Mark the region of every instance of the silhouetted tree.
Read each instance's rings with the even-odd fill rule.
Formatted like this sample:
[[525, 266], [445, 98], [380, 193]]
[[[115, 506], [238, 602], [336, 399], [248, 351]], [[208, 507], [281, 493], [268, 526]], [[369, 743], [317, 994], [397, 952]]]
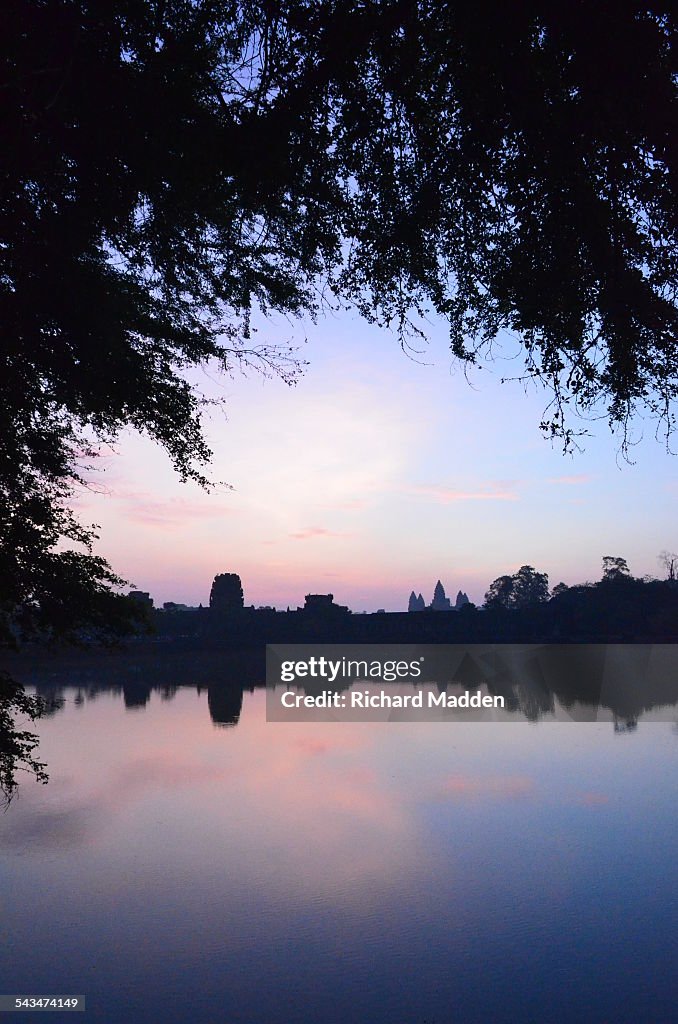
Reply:
[[0, 797], [5, 804], [10, 801], [16, 789], [16, 772], [22, 770], [31, 772], [40, 782], [47, 782], [45, 765], [35, 759], [34, 752], [38, 742], [37, 735], [17, 726], [17, 720], [19, 716], [33, 720], [41, 716], [44, 710], [44, 704], [40, 697], [27, 695], [22, 686], [9, 677], [7, 673], [0, 671]]
[[[412, 0], [378, 0], [368, 4], [121, 0], [8, 0], [0, 36], [3, 200], [0, 223], [0, 545], [18, 517], [67, 540], [94, 538], [63, 511], [87, 449], [133, 425], [164, 446], [181, 476], [202, 481], [209, 452], [201, 432], [201, 397], [187, 382], [184, 370], [210, 362], [229, 368], [245, 363], [294, 379], [288, 356], [252, 342], [251, 312], [315, 315], [324, 301], [353, 303], [369, 320], [396, 328], [404, 343], [430, 310], [447, 319], [454, 356], [474, 364], [489, 356], [496, 333], [507, 327], [522, 343], [526, 376], [547, 383], [555, 397], [543, 429], [570, 439], [564, 411], [604, 403], [611, 422], [624, 424], [639, 404], [669, 423], [675, 394], [677, 237], [675, 210], [676, 11], [659, 0], [610, 5], [553, 0], [523, 6], [480, 0], [441, 5]], [[55, 550], [35, 541], [17, 571], [34, 581], [18, 588], [29, 592]], [[110, 569], [83, 557], [67, 569], [111, 587]], [[0, 604], [14, 608], [12, 576]]]
[[524, 565], [512, 576], [505, 575], [494, 580], [485, 596], [485, 602], [486, 608], [524, 609], [535, 606], [548, 600], [548, 576], [542, 573], [538, 573], [532, 566]]
[[562, 594], [566, 592], [569, 588], [564, 582], [560, 582], [553, 587], [551, 594], [552, 597], [557, 597]]
[[485, 595], [485, 604], [486, 608], [491, 609], [503, 608], [508, 609], [512, 607], [513, 601], [514, 577], [508, 575], [504, 575], [496, 579], [491, 583], [488, 591]]
[[531, 566], [523, 565], [513, 577], [512, 606], [518, 609], [531, 607], [547, 601], [549, 596], [547, 574], [538, 572]]
[[603, 556], [602, 560], [603, 572], [602, 582], [615, 582], [624, 579], [630, 578], [630, 572], [627, 562], [624, 558], [613, 556]]
[[[52, 454], [49, 438], [44, 438], [45, 447], [40, 454], [47, 460], [41, 472], [39, 457], [13, 477], [14, 460], [6, 452], [15, 441], [0, 433], [0, 646], [13, 646], [23, 640], [111, 640], [137, 627], [145, 628], [149, 620], [140, 604], [111, 591], [124, 583], [110, 568], [104, 559], [91, 554], [92, 531], [81, 527], [64, 505], [69, 489], [58, 477], [61, 468], [49, 465]], [[63, 550], [66, 541], [79, 545], [82, 550]]]
[[678, 554], [664, 550], [658, 555], [658, 560], [660, 564], [665, 570], [669, 581], [675, 581], [678, 567]]
[[228, 573], [215, 576], [210, 593], [210, 608], [217, 611], [232, 611], [242, 609], [244, 605], [244, 596], [240, 576], [236, 574]]

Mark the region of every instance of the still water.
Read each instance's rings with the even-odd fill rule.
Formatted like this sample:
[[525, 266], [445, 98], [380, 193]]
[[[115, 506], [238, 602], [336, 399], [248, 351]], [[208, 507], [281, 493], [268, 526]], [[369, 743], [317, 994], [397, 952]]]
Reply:
[[73, 1021], [282, 1024], [301, 1022], [394, 1024], [611, 1022], [667, 1022], [675, 1018], [678, 919], [677, 730], [674, 723], [640, 720], [636, 728], [615, 732], [612, 722], [424, 723], [266, 723], [264, 690], [245, 691], [237, 725], [215, 725], [205, 690], [184, 687], [125, 702], [120, 688], [93, 692], [65, 686], [62, 707], [39, 723], [41, 760], [48, 763], [50, 782], [44, 787], [27, 778], [0, 822], [0, 993], [85, 993], [88, 1011]]

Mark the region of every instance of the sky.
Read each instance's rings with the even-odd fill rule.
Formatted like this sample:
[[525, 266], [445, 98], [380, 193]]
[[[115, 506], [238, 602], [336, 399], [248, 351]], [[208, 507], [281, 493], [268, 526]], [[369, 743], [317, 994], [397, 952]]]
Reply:
[[355, 312], [344, 312], [312, 323], [291, 324], [281, 318], [259, 323], [259, 340], [295, 341], [308, 365], [296, 386], [258, 376], [195, 371], [192, 378], [209, 396], [224, 399], [224, 408], [212, 407], [204, 427], [214, 455], [210, 478], [221, 483], [209, 493], [180, 482], [163, 450], [144, 437], [128, 431], [101, 458], [90, 489], [78, 492], [77, 505], [81, 521], [100, 525], [97, 553], [106, 556], [118, 573], [156, 600], [206, 605], [214, 574], [233, 571], [241, 576], [246, 604], [297, 608], [307, 593], [329, 593], [355, 611], [405, 610], [412, 589], [430, 601], [438, 578], [453, 601], [459, 588], [479, 604], [493, 579], [528, 564], [548, 574], [551, 585], [599, 579], [603, 554], [625, 557], [634, 576], [662, 575], [656, 556], [663, 549], [678, 550], [678, 458], [667, 453], [651, 421], [636, 421], [629, 464], [604, 420], [573, 424], [593, 433], [582, 441], [584, 450], [569, 456], [543, 438], [538, 428], [548, 401], [547, 392], [500, 379], [520, 374], [517, 343], [505, 338], [502, 358], [467, 377], [453, 364], [443, 324], [431, 324], [429, 343], [417, 354], [403, 352], [395, 335], [364, 322]]

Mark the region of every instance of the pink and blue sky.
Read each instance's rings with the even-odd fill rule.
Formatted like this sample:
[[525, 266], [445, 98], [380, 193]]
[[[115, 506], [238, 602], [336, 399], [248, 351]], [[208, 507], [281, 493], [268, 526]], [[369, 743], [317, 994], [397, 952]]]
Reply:
[[[212, 579], [217, 572], [239, 572], [248, 604], [298, 607], [308, 592], [330, 592], [354, 610], [404, 610], [412, 588], [429, 600], [438, 577], [453, 598], [459, 588], [480, 603], [491, 580], [526, 563], [548, 573], [551, 585], [599, 579], [602, 555], [625, 556], [634, 575], [661, 575], [656, 555], [664, 548], [678, 550], [678, 459], [666, 453], [651, 421], [636, 423], [631, 465], [619, 456], [620, 439], [611, 435], [604, 420], [583, 424], [595, 435], [584, 440], [584, 451], [567, 456], [544, 440], [537, 428], [548, 400], [547, 393], [499, 380], [520, 374], [520, 360], [504, 359], [469, 377], [453, 367], [443, 329], [434, 326], [430, 343], [416, 361], [404, 354], [394, 336], [364, 323], [356, 314], [346, 313], [314, 325], [260, 324], [260, 339], [308, 339], [299, 354], [310, 363], [296, 388], [256, 376], [198, 374], [195, 378], [209, 395], [226, 399], [225, 410], [211, 408], [205, 431], [214, 453], [212, 478], [230, 483], [208, 494], [177, 479], [164, 452], [142, 436], [125, 433], [113, 454], [102, 457], [96, 492], [82, 492], [78, 502], [81, 520], [101, 524], [98, 552], [107, 557], [118, 572], [161, 602], [207, 603]], [[507, 342], [505, 356], [516, 355], [517, 345]]]

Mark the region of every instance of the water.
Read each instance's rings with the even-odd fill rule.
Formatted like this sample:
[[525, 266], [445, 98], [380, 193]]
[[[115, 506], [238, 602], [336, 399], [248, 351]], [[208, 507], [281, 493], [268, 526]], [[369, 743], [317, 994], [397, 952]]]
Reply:
[[40, 723], [40, 756], [51, 772], [47, 787], [27, 779], [0, 822], [1, 934], [0, 993], [85, 993], [87, 1020], [277, 1024], [366, 1021], [371, 1024], [625, 1022], [672, 1020], [678, 945], [676, 794], [677, 730], [671, 723], [640, 720], [636, 730], [615, 733], [612, 723], [266, 723], [264, 691], [245, 692], [237, 725], [215, 726], [204, 689], [153, 690], [145, 706], [114, 688], [93, 693], [66, 686], [62, 708]]

